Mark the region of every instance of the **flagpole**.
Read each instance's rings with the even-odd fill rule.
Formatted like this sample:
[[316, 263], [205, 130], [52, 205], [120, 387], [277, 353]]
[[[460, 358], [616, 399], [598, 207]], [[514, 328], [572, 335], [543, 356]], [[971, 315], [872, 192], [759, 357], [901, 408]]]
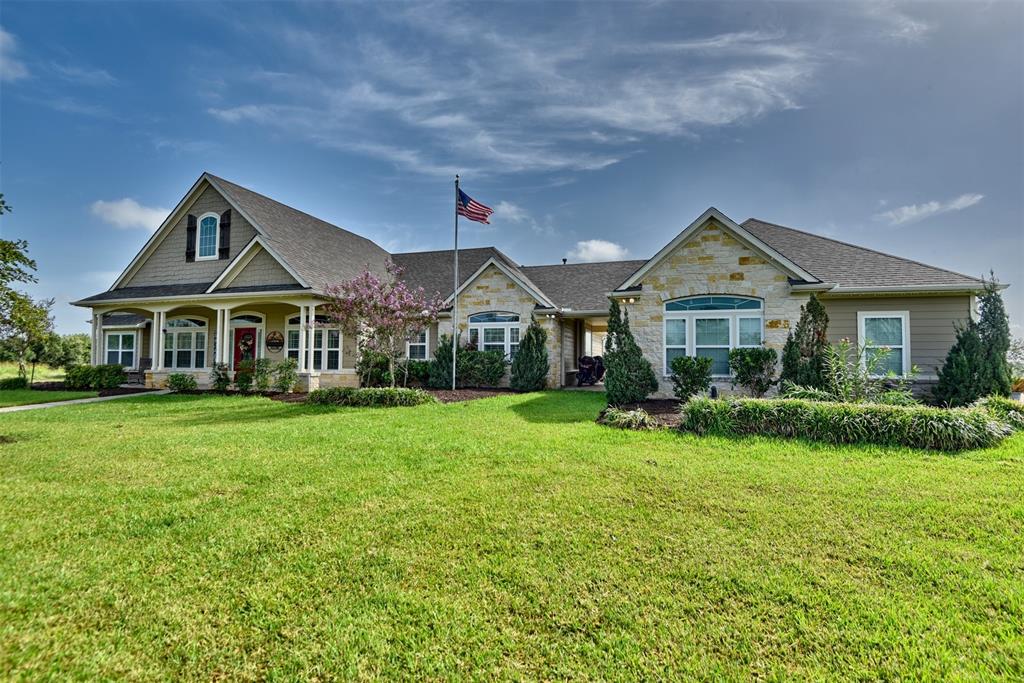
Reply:
[[452, 391], [456, 390], [456, 370], [458, 327], [459, 318], [458, 308], [459, 269], [458, 254], [458, 220], [459, 216], [458, 212], [459, 194], [459, 174], [455, 175], [455, 209], [454, 232], [454, 272], [453, 305], [452, 324], [453, 324], [452, 347]]

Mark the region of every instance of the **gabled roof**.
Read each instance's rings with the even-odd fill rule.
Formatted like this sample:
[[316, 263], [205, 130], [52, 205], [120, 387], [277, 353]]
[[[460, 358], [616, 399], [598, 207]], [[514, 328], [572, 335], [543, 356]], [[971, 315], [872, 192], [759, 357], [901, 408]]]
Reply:
[[[454, 282], [454, 250], [434, 251], [398, 253], [392, 255], [392, 261], [402, 269], [402, 279], [411, 287], [422, 287], [429, 295], [437, 295], [444, 299], [452, 293]], [[493, 247], [459, 249], [459, 285], [461, 286], [480, 269], [483, 264], [492, 258], [510, 268], [517, 268], [516, 264], [499, 250]]]
[[904, 288], [946, 286], [952, 287], [979, 288], [983, 286], [983, 280], [951, 271], [829, 238], [751, 218], [743, 222], [743, 227], [776, 250], [784, 253], [823, 282], [834, 283], [840, 288]]
[[817, 279], [785, 255], [769, 246], [714, 207], [710, 207], [682, 231], [639, 269], [619, 285], [617, 289], [626, 290], [642, 282], [643, 276], [647, 273], [677, 248], [710, 223], [716, 223], [749, 248], [771, 261], [792, 279], [801, 282], [816, 282]]
[[553, 301], [560, 307], [577, 311], [588, 311], [607, 310], [608, 306], [607, 294], [647, 262], [643, 260], [628, 261], [528, 266], [520, 267], [522, 272]]
[[383, 273], [386, 267], [390, 254], [372, 241], [224, 179], [205, 173], [212, 185], [228, 199], [265, 238], [268, 246], [315, 291], [321, 291], [325, 285], [350, 279], [360, 274], [366, 266], [372, 271]]

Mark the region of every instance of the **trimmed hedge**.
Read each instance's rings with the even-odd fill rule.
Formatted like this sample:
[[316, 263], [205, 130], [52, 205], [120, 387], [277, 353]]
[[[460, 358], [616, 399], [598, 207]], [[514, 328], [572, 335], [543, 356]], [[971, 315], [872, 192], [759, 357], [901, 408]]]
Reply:
[[336, 387], [315, 390], [309, 394], [307, 402], [311, 404], [359, 407], [400, 407], [413, 406], [430, 403], [436, 403], [436, 399], [430, 394], [420, 389], [400, 388], [366, 388]]
[[125, 380], [124, 368], [116, 363], [96, 366], [82, 365], [67, 366], [65, 374], [65, 387], [70, 390], [99, 390], [114, 389], [120, 386]]
[[950, 451], [957, 451], [991, 446], [1012, 433], [1012, 428], [982, 409], [944, 409], [919, 406], [912, 407], [871, 404], [833, 403], [786, 399], [694, 399], [681, 407], [682, 419], [680, 429], [698, 434], [778, 436], [803, 438], [837, 444], [864, 443]]
[[29, 386], [28, 378], [21, 376], [17, 376], [1, 379], [0, 380], [0, 390], [18, 390], [27, 389]]
[[1024, 403], [999, 396], [990, 396], [978, 400], [972, 406], [986, 411], [1008, 425], [1016, 431], [1024, 430]]
[[657, 429], [659, 425], [656, 419], [644, 410], [640, 408], [632, 410], [625, 410], [611, 406], [601, 412], [597, 422], [600, 424], [621, 429], [644, 431]]

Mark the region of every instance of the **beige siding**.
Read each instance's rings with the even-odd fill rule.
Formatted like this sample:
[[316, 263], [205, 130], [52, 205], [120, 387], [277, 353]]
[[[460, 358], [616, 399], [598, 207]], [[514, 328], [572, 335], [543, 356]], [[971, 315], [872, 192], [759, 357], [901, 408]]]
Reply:
[[[231, 260], [208, 260], [189, 263], [185, 259], [187, 223], [187, 214], [198, 216], [208, 212], [222, 213], [231, 207], [224, 198], [211, 187], [207, 187], [170, 231], [155, 250], [136, 273], [124, 286], [136, 286], [207, 282], [213, 282]], [[231, 223], [230, 258], [234, 258], [256, 234], [255, 230], [238, 212], [233, 210]]]
[[261, 286], [268, 285], [292, 285], [298, 283], [279, 262], [266, 250], [259, 247], [259, 251], [237, 276], [225, 286], [230, 287]]
[[965, 321], [970, 315], [970, 295], [956, 296], [882, 297], [851, 299], [834, 299], [823, 297], [822, 301], [829, 316], [828, 336], [833, 343], [845, 337], [859, 345], [857, 312], [884, 311], [909, 311], [911, 364], [919, 366], [922, 379], [934, 378], [948, 351], [955, 342], [955, 321]]

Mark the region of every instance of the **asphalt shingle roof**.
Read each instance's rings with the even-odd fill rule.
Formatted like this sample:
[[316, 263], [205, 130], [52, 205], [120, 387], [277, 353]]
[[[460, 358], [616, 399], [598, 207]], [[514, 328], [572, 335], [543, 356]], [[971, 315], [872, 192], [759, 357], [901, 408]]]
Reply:
[[383, 273], [390, 256], [386, 251], [370, 240], [221, 178], [208, 174], [225, 193], [263, 230], [270, 245], [285, 260], [288, 265], [302, 276], [314, 291], [321, 291], [325, 285], [350, 279], [358, 275], [367, 267], [374, 272]]
[[522, 272], [545, 294], [554, 301], [556, 305], [578, 311], [589, 310], [606, 310], [609, 304], [606, 293], [612, 291], [637, 270], [645, 264], [646, 260], [632, 260], [630, 261], [527, 266], [521, 268]]
[[[454, 277], [453, 249], [439, 251], [413, 252], [393, 254], [391, 259], [403, 270], [402, 279], [411, 287], [422, 287], [429, 294], [436, 294], [445, 299], [452, 293]], [[459, 249], [459, 265], [460, 285], [464, 284], [488, 259], [493, 258], [512, 269], [517, 269], [517, 265], [501, 252], [493, 247]]]
[[966, 287], [979, 287], [983, 284], [980, 279], [863, 247], [751, 218], [742, 223], [742, 227], [822, 281], [846, 287], [904, 287], [938, 285], [962, 285]]
[[[142, 298], [157, 298], [192, 295], [201, 295], [211, 286], [212, 282], [206, 283], [189, 283], [169, 285], [157, 285], [126, 287], [107, 291], [82, 299], [82, 303], [124, 300]], [[217, 290], [217, 294], [251, 292], [304, 290], [303, 286], [297, 285], [265, 285], [238, 287], [231, 287]]]

